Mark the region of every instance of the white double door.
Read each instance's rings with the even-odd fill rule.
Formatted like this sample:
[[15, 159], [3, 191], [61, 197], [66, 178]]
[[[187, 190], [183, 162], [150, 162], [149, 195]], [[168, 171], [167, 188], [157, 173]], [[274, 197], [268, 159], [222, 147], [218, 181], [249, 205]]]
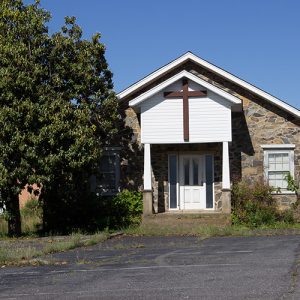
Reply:
[[205, 170], [205, 155], [180, 155], [179, 158], [179, 178], [180, 200], [180, 208], [187, 210], [202, 209], [206, 209]]

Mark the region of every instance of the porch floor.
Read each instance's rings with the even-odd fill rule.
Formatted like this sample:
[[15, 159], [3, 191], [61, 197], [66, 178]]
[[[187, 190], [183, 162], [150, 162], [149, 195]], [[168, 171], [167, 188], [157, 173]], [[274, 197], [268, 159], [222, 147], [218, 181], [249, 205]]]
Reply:
[[143, 224], [167, 226], [171, 226], [183, 224], [188, 224], [191, 226], [199, 226], [200, 224], [207, 225], [214, 225], [218, 226], [227, 225], [231, 224], [231, 215], [223, 213], [220, 211], [195, 210], [189, 211], [183, 210], [185, 211], [171, 211], [145, 216], [143, 218]]
[[191, 215], [189, 214], [204, 215], [220, 215], [220, 214], [224, 215], [225, 214], [221, 211], [211, 210], [170, 210], [172, 211], [168, 211], [161, 213], [155, 214], [157, 215], [161, 215], [182, 214], [186, 214]]

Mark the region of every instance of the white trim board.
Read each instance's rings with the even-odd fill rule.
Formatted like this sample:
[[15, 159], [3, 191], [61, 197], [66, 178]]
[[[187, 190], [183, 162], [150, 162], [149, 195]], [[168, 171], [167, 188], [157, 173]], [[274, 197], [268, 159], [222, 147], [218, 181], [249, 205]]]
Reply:
[[265, 144], [260, 146], [264, 149], [271, 149], [269, 150], [276, 149], [294, 149], [295, 147], [295, 145], [293, 144]]
[[157, 70], [147, 76], [124, 90], [117, 94], [117, 97], [121, 100], [125, 97], [131, 94], [147, 84], [181, 64], [189, 60], [208, 69], [248, 90], [258, 95], [269, 102], [299, 118], [300, 118], [300, 110], [271, 95], [249, 83], [220, 68], [202, 59], [191, 52], [188, 52]]
[[195, 82], [213, 92], [224, 98], [233, 104], [241, 104], [241, 100], [240, 99], [221, 89], [209, 83], [204, 80], [185, 70], [183, 70], [177, 74], [161, 83], [149, 90], [129, 102], [129, 106], [135, 106], [141, 103], [162, 90], [182, 78], [187, 78]]

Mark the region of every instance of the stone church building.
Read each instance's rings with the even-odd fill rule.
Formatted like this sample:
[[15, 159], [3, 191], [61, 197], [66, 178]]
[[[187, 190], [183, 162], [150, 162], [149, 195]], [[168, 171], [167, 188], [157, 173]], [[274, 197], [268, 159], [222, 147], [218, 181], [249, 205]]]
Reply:
[[148, 214], [161, 212], [192, 211], [202, 212], [215, 211], [229, 213], [231, 209], [231, 187], [234, 180], [258, 181], [263, 180], [278, 192], [273, 193], [282, 209], [296, 200], [295, 194], [287, 189], [286, 175], [290, 173], [298, 183], [300, 178], [300, 111], [266, 92], [189, 52], [188, 52], [150, 74], [121, 92], [117, 95], [123, 112], [126, 124], [132, 130], [131, 159], [124, 159], [121, 148], [117, 147], [107, 148], [108, 162], [102, 171], [110, 174], [110, 186], [118, 188], [118, 181], [125, 186], [134, 182], [143, 191], [144, 213]]

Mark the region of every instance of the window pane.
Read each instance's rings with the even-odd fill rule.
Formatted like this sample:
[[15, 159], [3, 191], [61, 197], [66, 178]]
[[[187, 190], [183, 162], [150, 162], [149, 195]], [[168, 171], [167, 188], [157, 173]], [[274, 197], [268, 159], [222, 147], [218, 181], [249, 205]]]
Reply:
[[177, 156], [175, 155], [170, 155], [169, 158], [169, 169], [170, 175], [169, 173], [170, 187], [170, 208], [177, 208], [177, 185], [176, 187], [177, 181]]
[[195, 159], [194, 157], [193, 162], [193, 185], [199, 185], [199, 163], [198, 159]]
[[113, 155], [105, 155], [101, 157], [100, 171], [103, 172], [115, 172], [115, 156]]
[[268, 159], [269, 171], [289, 171], [290, 169], [289, 154], [287, 153], [271, 153], [268, 155]]
[[283, 153], [283, 163], [288, 163], [289, 161], [289, 157], [288, 153]]
[[269, 172], [269, 179], [274, 180], [276, 179], [276, 173], [274, 172]]
[[206, 177], [206, 208], [213, 208], [213, 175], [214, 171], [213, 160], [213, 156], [211, 155], [206, 155], [205, 158]]
[[101, 175], [100, 186], [104, 191], [108, 191], [115, 190], [115, 182], [116, 182], [115, 178], [115, 174], [107, 173], [102, 173]]
[[269, 163], [275, 163], [275, 155], [273, 154], [269, 154]]
[[280, 153], [276, 153], [275, 155], [274, 153], [275, 159], [276, 164], [278, 164], [282, 163], [282, 154]]
[[285, 179], [288, 173], [289, 172], [269, 172], [269, 185], [275, 188], [287, 189], [287, 180]]
[[269, 170], [271, 171], [275, 171], [276, 169], [276, 164], [274, 163], [269, 163]]
[[184, 185], [189, 185], [189, 170], [190, 172], [189, 163], [189, 158], [184, 158], [183, 165], [184, 163]]
[[283, 163], [282, 168], [283, 171], [289, 171], [289, 163]]

